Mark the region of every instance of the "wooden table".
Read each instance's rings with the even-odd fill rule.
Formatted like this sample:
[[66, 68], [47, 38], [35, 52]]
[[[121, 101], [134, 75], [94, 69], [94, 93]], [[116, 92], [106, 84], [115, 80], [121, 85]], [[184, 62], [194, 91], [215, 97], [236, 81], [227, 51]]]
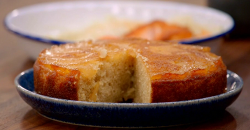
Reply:
[[[14, 84], [14, 80], [15, 76], [24, 70], [31, 68], [33, 65], [34, 61], [32, 61], [24, 51], [20, 49], [18, 41], [14, 35], [9, 32], [5, 30], [3, 24], [0, 27], [0, 129], [16, 130], [17, 129], [86, 129], [100, 129], [102, 128], [97, 128], [72, 125], [61, 123], [47, 119], [41, 116], [21, 99], [17, 92]], [[219, 53], [222, 57], [229, 70], [237, 73], [243, 78], [244, 82], [244, 87], [242, 93], [234, 103], [226, 109], [225, 113], [218, 117], [212, 120], [205, 122], [181, 126], [165, 128], [160, 129], [181, 130], [199, 130], [197, 129], [208, 130], [216, 129], [223, 130], [250, 130], [250, 61], [250, 39], [240, 39], [238, 40], [227, 40], [223, 42], [219, 50]], [[32, 4], [37, 3], [43, 1], [19, 0], [0, 0], [0, 17], [1, 21], [3, 20], [5, 15], [13, 9]]]

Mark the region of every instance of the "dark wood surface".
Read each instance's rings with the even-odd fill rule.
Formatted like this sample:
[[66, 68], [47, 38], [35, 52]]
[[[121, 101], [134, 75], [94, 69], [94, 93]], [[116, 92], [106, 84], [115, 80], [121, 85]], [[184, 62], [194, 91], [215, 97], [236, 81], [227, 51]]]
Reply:
[[[23, 71], [27, 69], [32, 68], [34, 61], [32, 61], [24, 51], [20, 49], [19, 42], [14, 35], [6, 30], [2, 24], [0, 27], [0, 130], [4, 129], [8, 130], [31, 129], [47, 129], [45, 130], [54, 129], [88, 129], [92, 130], [97, 129], [101, 129], [103, 128], [88, 127], [66, 124], [50, 120], [41, 116], [21, 99], [16, 90], [14, 83], [14, 79], [16, 75]], [[235, 102], [226, 109], [224, 113], [222, 113], [215, 118], [204, 122], [191, 124], [189, 125], [161, 128], [159, 129], [180, 130], [215, 130], [250, 130], [250, 39], [239, 39], [237, 40], [224, 40], [220, 47], [218, 54], [222, 56], [223, 59], [229, 70], [234, 72], [241, 76], [244, 82], [243, 90], [241, 94]], [[32, 4], [37, 3], [37, 2], [29, 0], [0, 0], [0, 20], [2, 21], [7, 13], [16, 8]]]

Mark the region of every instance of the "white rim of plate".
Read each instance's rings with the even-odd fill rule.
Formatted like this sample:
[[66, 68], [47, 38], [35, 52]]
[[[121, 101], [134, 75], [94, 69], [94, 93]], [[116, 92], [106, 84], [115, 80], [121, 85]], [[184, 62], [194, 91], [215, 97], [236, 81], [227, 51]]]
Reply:
[[[69, 7], [66, 5], [74, 3], [83, 3], [92, 7], [95, 2], [99, 2], [98, 6], [99, 5], [106, 6], [109, 4], [127, 4], [130, 2], [126, 1], [111, 1], [113, 0], [105, 1], [101, 1], [95, 0], [93, 1], [70, 1], [54, 2], [50, 2], [46, 3], [38, 4], [33, 5], [17, 9], [16, 9], [11, 12], [5, 17], [4, 24], [7, 29], [8, 30], [13, 33], [25, 38], [37, 41], [44, 43], [51, 44], [55, 44], [57, 45], [67, 43], [71, 43], [74, 41], [69, 41], [55, 40], [44, 38], [38, 36], [32, 35], [30, 35], [19, 30], [14, 27], [10, 24], [10, 19], [14, 16], [15, 16], [17, 11], [20, 10], [20, 11], [28, 9], [37, 7], [44, 6], [49, 9], [53, 9], [53, 5], [63, 4], [65, 7], [65, 8]], [[185, 44], [193, 44], [207, 41], [215, 39], [223, 36], [227, 34], [232, 31], [235, 25], [233, 18], [229, 15], [223, 12], [212, 8], [199, 6], [189, 4], [185, 4], [176, 2], [162, 1], [156, 1], [158, 2], [152, 1], [148, 1], [146, 2], [150, 5], [164, 5], [164, 3], [168, 3], [168, 4], [184, 6], [186, 7], [199, 8], [203, 10], [209, 10], [217, 13], [224, 16], [226, 18], [231, 22], [230, 24], [231, 26], [227, 29], [222, 32], [222, 33], [208, 37], [200, 39], [191, 40], [187, 41], [180, 41], [180, 43]], [[138, 4], [142, 3], [142, 1], [133, 1], [133, 4]]]

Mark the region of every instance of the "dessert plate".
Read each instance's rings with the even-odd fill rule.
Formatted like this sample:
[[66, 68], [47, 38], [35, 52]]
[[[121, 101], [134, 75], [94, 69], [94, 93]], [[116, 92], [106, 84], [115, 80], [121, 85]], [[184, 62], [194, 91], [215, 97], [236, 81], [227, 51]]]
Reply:
[[29, 69], [19, 74], [15, 79], [15, 84], [18, 92], [24, 101], [28, 104], [40, 114], [45, 117], [54, 120], [67, 123], [79, 125], [101, 127], [109, 127], [132, 128], [158, 127], [178, 125], [187, 124], [205, 120], [222, 111], [236, 100], [239, 95], [241, 91], [243, 86], [243, 82], [241, 78], [235, 73], [228, 70], [227, 73], [227, 92], [222, 94], [210, 97], [199, 99], [183, 101], [174, 102], [152, 103], [109, 103], [93, 102], [77, 101], [54, 98], [41, 95], [37, 94], [34, 90], [33, 73], [33, 69]]

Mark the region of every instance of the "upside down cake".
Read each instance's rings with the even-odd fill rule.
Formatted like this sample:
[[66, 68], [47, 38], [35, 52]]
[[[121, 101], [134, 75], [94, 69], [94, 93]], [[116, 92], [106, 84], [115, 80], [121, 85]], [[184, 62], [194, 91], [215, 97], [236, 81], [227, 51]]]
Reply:
[[35, 91], [39, 94], [59, 98], [74, 100], [96, 102], [125, 102], [131, 100], [136, 103], [142, 103], [165, 102], [189, 100], [207, 97], [217, 95], [225, 92], [226, 84], [226, 67], [220, 57], [210, 52], [210, 48], [206, 47], [195, 46], [172, 43], [134, 39], [124, 39], [120, 40], [103, 40], [92, 42], [91, 41], [72, 44], [66, 44], [58, 46], [54, 46], [41, 52], [34, 65], [34, 79]]

